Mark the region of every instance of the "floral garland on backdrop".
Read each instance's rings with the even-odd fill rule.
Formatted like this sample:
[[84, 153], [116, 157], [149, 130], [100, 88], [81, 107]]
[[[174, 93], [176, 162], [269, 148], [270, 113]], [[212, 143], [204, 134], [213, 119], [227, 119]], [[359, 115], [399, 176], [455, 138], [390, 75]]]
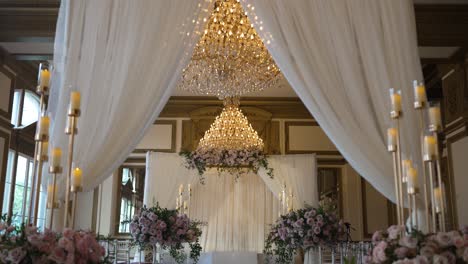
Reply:
[[419, 231], [414, 231], [406, 235], [400, 236], [405, 230], [403, 226], [391, 226], [385, 231], [379, 231], [375, 232], [372, 238], [373, 248], [366, 257], [366, 263], [385, 264], [389, 263], [404, 264], [446, 263], [449, 264], [468, 263], [468, 226], [460, 231], [440, 232], [433, 234], [424, 234]]
[[7, 224], [10, 223], [5, 215], [0, 218], [0, 263], [18, 263], [27, 264], [32, 263], [51, 264], [55, 263], [59, 264], [66, 263], [109, 263], [105, 258], [105, 249], [98, 243], [94, 234], [90, 232], [80, 231], [74, 231], [70, 229], [65, 229], [62, 234], [47, 229], [43, 232], [39, 232], [36, 227], [22, 225], [18, 226]]
[[318, 208], [308, 207], [293, 211], [281, 216], [272, 227], [265, 244], [265, 254], [268, 256], [276, 256], [276, 263], [291, 263], [297, 251], [302, 250], [306, 251], [319, 246], [330, 246], [335, 245], [344, 230], [342, 221], [338, 219], [334, 208], [331, 208], [322, 203]]
[[218, 173], [227, 172], [239, 178], [243, 174], [250, 172], [257, 173], [260, 168], [264, 168], [269, 176], [273, 179], [273, 169], [269, 166], [267, 158], [268, 156], [262, 151], [257, 149], [227, 150], [212, 149], [208, 150], [196, 150], [191, 152], [186, 151], [179, 154], [185, 158], [185, 166], [189, 169], [196, 169], [200, 177], [200, 180], [203, 184], [204, 180], [203, 175], [208, 167], [216, 167], [218, 172]]
[[200, 228], [203, 223], [191, 220], [184, 214], [179, 214], [177, 210], [173, 210], [162, 208], [158, 204], [150, 209], [145, 206], [141, 209], [139, 213], [134, 216], [133, 220], [126, 221], [130, 223], [130, 232], [132, 237], [133, 243], [142, 249], [151, 247], [154, 255], [157, 244], [164, 249], [169, 249], [170, 255], [175, 259], [177, 263], [183, 263], [187, 257], [184, 252], [183, 243], [188, 243], [190, 248], [190, 258], [196, 263], [200, 256], [202, 248], [199, 242], [199, 238], [202, 232]]

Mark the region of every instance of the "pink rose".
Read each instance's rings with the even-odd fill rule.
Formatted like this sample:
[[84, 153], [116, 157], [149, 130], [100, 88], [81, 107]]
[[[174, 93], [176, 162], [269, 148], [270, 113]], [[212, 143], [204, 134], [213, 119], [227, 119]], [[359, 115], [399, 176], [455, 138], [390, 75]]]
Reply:
[[381, 240], [382, 240], [382, 231], [377, 231], [373, 234], [372, 239], [373, 242], [377, 242]]
[[438, 234], [437, 232], [435, 239], [439, 245], [443, 247], [447, 247], [451, 245], [452, 244], [452, 240], [450, 235], [447, 233], [443, 232], [439, 232]]
[[435, 264], [450, 264], [448, 260], [445, 256], [439, 255], [434, 255], [432, 263]]
[[399, 235], [405, 231], [405, 230], [404, 226], [392, 225], [387, 230], [389, 239], [397, 239]]
[[396, 249], [395, 250], [395, 255], [396, 255], [398, 259], [405, 259], [403, 258], [407, 257], [408, 253], [408, 248], [404, 247], [400, 247]]
[[12, 263], [17, 264], [15, 263], [19, 263], [23, 260], [27, 253], [22, 247], [18, 247], [11, 250], [9, 251], [7, 259], [8, 260]]
[[425, 257], [430, 258], [435, 254], [435, 251], [433, 247], [429, 246], [425, 246], [420, 249], [420, 254]]
[[412, 249], [416, 248], [417, 246], [418, 240], [414, 238], [409, 236], [403, 236], [399, 241], [399, 245]]
[[445, 251], [440, 255], [446, 258], [449, 264], [455, 264], [456, 262], [456, 257], [453, 253], [449, 251]]
[[385, 253], [385, 249], [387, 248], [387, 243], [383, 241], [382, 241], [374, 248], [372, 253], [373, 257], [373, 261], [377, 263], [381, 263], [387, 260], [387, 257]]

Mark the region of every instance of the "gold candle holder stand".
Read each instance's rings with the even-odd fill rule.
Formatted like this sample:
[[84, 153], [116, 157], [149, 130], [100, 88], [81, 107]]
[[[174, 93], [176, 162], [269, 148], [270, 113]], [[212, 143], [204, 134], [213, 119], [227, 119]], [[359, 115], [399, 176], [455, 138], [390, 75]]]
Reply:
[[[445, 195], [443, 187], [442, 189], [443, 182], [442, 184], [441, 167], [441, 161], [440, 156], [442, 155], [437, 155], [435, 159], [435, 163], [437, 174], [437, 184], [441, 191], [441, 195], [444, 199]], [[445, 232], [446, 230], [445, 216], [446, 214], [445, 209], [446, 211], [445, 204], [441, 202], [440, 208], [440, 212], [439, 216], [440, 220], [440, 231]], [[442, 130], [442, 127], [438, 126], [430, 125], [429, 127], [429, 131], [433, 133], [434, 138], [438, 138], [438, 132]], [[439, 152], [439, 146], [438, 141], [437, 139], [437, 143], [436, 148], [438, 154]]]
[[83, 191], [83, 190], [82, 186], [76, 186], [72, 185], [70, 190], [73, 194], [73, 202], [72, 209], [71, 226], [73, 230], [75, 227], [75, 223], [76, 209], [78, 200], [77, 199], [78, 193]]
[[423, 159], [422, 169], [421, 172], [423, 179], [423, 185], [424, 207], [425, 211], [424, 215], [427, 228], [427, 232], [432, 232], [430, 222], [430, 213], [429, 208], [430, 208], [428, 188], [426, 168], [426, 165], [424, 161], [424, 133], [425, 127], [424, 116], [424, 112], [423, 112], [426, 107], [426, 102], [414, 102], [414, 107], [418, 113], [419, 124], [419, 128], [421, 133], [420, 138], [420, 146], [421, 156]]
[[[27, 221], [31, 224], [37, 225], [37, 217], [39, 201], [38, 202], [41, 185], [42, 171], [42, 167], [40, 175], [38, 168], [41, 167], [46, 160], [37, 159], [36, 157], [41, 154], [39, 147], [42, 151], [42, 142], [48, 141], [50, 139], [43, 140], [45, 139], [39, 140], [38, 134], [34, 139], [35, 143], [34, 144], [33, 174], [33, 178], [31, 184], [31, 191], [29, 195], [29, 210], [28, 208], [29, 221]], [[39, 106], [39, 111], [41, 116], [45, 114], [47, 106], [46, 97], [49, 92], [49, 87], [47, 86], [42, 87], [38, 85], [35, 91], [40, 95]]]
[[80, 116], [81, 112], [79, 109], [73, 109], [69, 108], [67, 116], [69, 125], [66, 127], [65, 132], [69, 137], [68, 151], [67, 170], [66, 182], [65, 197], [64, 228], [68, 227], [68, 211], [70, 199], [71, 179], [74, 144], [75, 135], [78, 134], [77, 125], [77, 118]]
[[391, 155], [396, 155], [393, 159], [396, 166], [396, 171], [394, 171], [395, 182], [396, 186], [397, 205], [397, 209], [398, 225], [404, 225], [404, 201], [403, 197], [402, 174], [401, 153], [400, 130], [401, 132], [400, 125], [400, 119], [402, 115], [401, 111], [391, 111], [390, 114], [391, 118], [395, 121], [395, 127], [397, 131], [396, 140], [396, 150]]
[[58, 203], [56, 207], [55, 196], [56, 188], [57, 188], [56, 184], [56, 180], [57, 174], [61, 174], [62, 172], [62, 167], [58, 166], [50, 166], [49, 169], [49, 173], [53, 174], [52, 175], [52, 185], [54, 189], [52, 190], [52, 194], [51, 201], [52, 205], [50, 206], [51, 212], [50, 216], [49, 229], [52, 229], [54, 217], [54, 209], [57, 208], [58, 208]]
[[[34, 197], [31, 190], [31, 198], [35, 198], [30, 200], [30, 224], [32, 219], [33, 226], [37, 226], [38, 212], [40, 192], [40, 188], [42, 179], [43, 169], [43, 165], [45, 161], [42, 154], [43, 143], [48, 141], [49, 137], [46, 135], [39, 135], [39, 133], [36, 133], [35, 138], [35, 143], [37, 147], [35, 150], [35, 157], [33, 163], [36, 162], [36, 170], [37, 174], [33, 181], [34, 189]], [[34, 166], [33, 168], [33, 174], [34, 172]]]

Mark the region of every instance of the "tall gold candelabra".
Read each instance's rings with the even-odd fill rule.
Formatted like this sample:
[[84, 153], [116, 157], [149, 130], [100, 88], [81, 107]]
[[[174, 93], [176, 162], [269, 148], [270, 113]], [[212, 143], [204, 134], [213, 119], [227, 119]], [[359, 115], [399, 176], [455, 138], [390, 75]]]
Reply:
[[[414, 87], [415, 98], [414, 107], [418, 113], [419, 122], [419, 126], [421, 133], [420, 139], [421, 147], [423, 186], [423, 191], [425, 212], [424, 213], [428, 232], [445, 231], [445, 206], [443, 198], [445, 197], [440, 166], [440, 158], [437, 137], [437, 132], [442, 129], [442, 125], [439, 107], [429, 107], [429, 125], [428, 130], [433, 133], [430, 135], [425, 135], [426, 126], [425, 126], [423, 109], [427, 109], [427, 99], [424, 85], [416, 81], [413, 83]], [[417, 171], [410, 165], [408, 166], [404, 164], [412, 164], [410, 160], [405, 160], [406, 163], [401, 159], [400, 124], [401, 112], [401, 93], [390, 89], [391, 103], [392, 107], [391, 112], [391, 117], [394, 121], [395, 127], [388, 130], [388, 151], [392, 153], [395, 183], [395, 192], [396, 196], [398, 224], [403, 226], [404, 222], [404, 207], [402, 182], [404, 182], [402, 175], [406, 177], [408, 204], [410, 220], [410, 230], [414, 227], [418, 228], [419, 222], [417, 211], [417, 195], [419, 192], [417, 185]], [[437, 213], [439, 218], [439, 229], [437, 223]], [[437, 175], [437, 188], [434, 184]]]
[[[67, 170], [65, 196], [65, 204], [64, 223], [64, 227], [68, 227], [68, 216], [69, 218], [68, 212], [70, 199], [71, 183], [72, 166], [73, 158], [74, 144], [75, 136], [78, 132], [77, 125], [77, 120], [81, 113], [79, 108], [75, 107], [72, 102], [74, 93], [72, 91], [72, 97], [70, 105], [67, 116], [67, 120], [68, 124], [65, 130], [65, 134], [69, 135], [68, 153], [67, 166]], [[74, 203], [76, 203], [76, 199]], [[72, 217], [74, 218], [74, 214]]]
[[52, 175], [52, 184], [51, 199], [50, 201], [51, 205], [49, 206], [51, 211], [50, 216], [49, 229], [52, 229], [53, 225], [54, 215], [54, 209], [57, 208], [58, 208], [58, 203], [57, 205], [55, 201], [56, 197], [57, 187], [56, 180], [57, 174], [61, 174], [62, 172], [62, 168], [61, 166], [57, 166], [51, 165], [49, 168], [49, 173], [53, 174]]

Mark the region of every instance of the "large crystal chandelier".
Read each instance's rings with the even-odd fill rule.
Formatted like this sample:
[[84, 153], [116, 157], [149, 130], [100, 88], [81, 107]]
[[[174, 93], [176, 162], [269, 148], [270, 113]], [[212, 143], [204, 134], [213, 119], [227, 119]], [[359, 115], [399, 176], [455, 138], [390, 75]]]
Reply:
[[239, 100], [236, 98], [226, 98], [224, 101], [224, 107], [220, 115], [216, 117], [216, 119], [199, 143], [197, 150], [201, 151], [220, 150], [262, 150], [264, 145], [262, 139], [261, 139], [248, 121], [246, 117], [239, 108]]
[[280, 72], [254, 28], [238, 0], [216, 0], [214, 4], [214, 10], [210, 17], [200, 41], [195, 47], [191, 61], [187, 67], [183, 70], [182, 79], [179, 83], [180, 88], [197, 94], [210, 95], [215, 95], [222, 99], [229, 97], [237, 97], [250, 92], [259, 91], [276, 84], [279, 79]]

